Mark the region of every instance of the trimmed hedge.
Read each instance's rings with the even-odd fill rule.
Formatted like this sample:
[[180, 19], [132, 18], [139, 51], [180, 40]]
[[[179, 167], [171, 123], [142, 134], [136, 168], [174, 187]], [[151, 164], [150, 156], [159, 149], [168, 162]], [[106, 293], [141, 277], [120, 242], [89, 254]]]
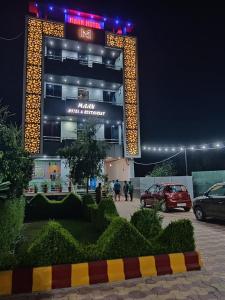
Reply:
[[20, 236], [20, 233], [23, 225], [24, 215], [24, 210], [25, 202], [23, 197], [17, 199], [13, 199], [2, 201], [0, 201], [0, 269], [6, 269], [11, 267], [15, 262], [14, 253], [16, 244]]
[[18, 262], [13, 264], [13, 260], [10, 261], [12, 267], [37, 266], [42, 266], [58, 264], [73, 263], [128, 257], [133, 257], [153, 255], [171, 253], [193, 251], [195, 247], [193, 235], [193, 228], [189, 220], [182, 220], [170, 223], [155, 240], [154, 242], [147, 240], [131, 223], [120, 217], [114, 217], [107, 229], [102, 234], [96, 243], [87, 245], [79, 243], [72, 235], [57, 222], [50, 221], [44, 227], [37, 238], [31, 244], [25, 252], [21, 256], [17, 256]]
[[142, 209], [138, 211], [137, 211], [132, 215], [130, 223], [135, 226], [138, 231], [147, 239], [150, 240], [154, 240], [162, 231], [162, 217], [161, 217], [156, 209]]
[[153, 252], [153, 248], [150, 242], [132, 225], [124, 219], [120, 217], [114, 218], [109, 226], [101, 236], [98, 241], [99, 250], [103, 254], [100, 256], [104, 259], [111, 259], [125, 257], [132, 257], [149, 255]]
[[39, 193], [29, 202], [26, 203], [25, 212], [25, 221], [40, 220], [44, 220], [54, 218], [73, 218], [75, 217], [80, 218], [82, 215], [82, 204], [80, 196], [73, 193], [69, 193], [65, 198], [60, 201], [49, 200], [44, 194]]
[[93, 224], [99, 232], [103, 232], [109, 225], [114, 218], [118, 216], [119, 216], [115, 205], [114, 202], [111, 197], [108, 197], [107, 199], [101, 200], [98, 206], [98, 209], [94, 211], [92, 211], [92, 220]]
[[82, 204], [83, 216], [85, 219], [86, 220], [91, 222], [92, 218], [91, 215], [92, 217], [92, 208], [97, 209], [97, 206], [91, 194], [85, 194], [84, 196], [83, 194], [82, 200]]
[[52, 265], [66, 263], [75, 263], [80, 262], [85, 260], [85, 258], [82, 247], [76, 239], [65, 229], [58, 223], [53, 221], [49, 221], [47, 225], [43, 228], [39, 236], [30, 246], [28, 250], [28, 262], [29, 266], [37, 266]]
[[13, 247], [21, 229], [23, 219], [24, 199], [16, 200], [0, 203], [2, 205], [7, 205], [0, 212], [0, 269], [6, 269], [24, 266], [42, 266], [60, 264], [85, 262], [106, 259], [114, 259], [124, 257], [133, 257], [160, 254], [194, 251], [195, 247], [193, 226], [189, 220], [181, 220], [172, 222], [163, 230], [161, 226], [162, 220], [156, 210], [149, 210], [143, 209], [134, 213], [130, 222], [118, 216], [116, 207], [111, 197], [103, 200], [97, 206], [91, 195], [85, 195], [81, 202], [80, 197], [70, 192], [62, 201], [51, 201], [41, 194], [36, 195], [26, 207], [27, 218], [33, 219], [64, 218], [71, 218], [84, 216], [86, 220], [91, 221], [96, 230], [102, 233], [98, 240], [95, 244], [90, 244], [86, 245], [79, 242], [65, 229], [58, 223], [50, 220], [42, 229], [40, 233], [30, 245], [23, 248], [20, 253], [19, 249], [14, 256]]
[[186, 252], [193, 251], [195, 250], [194, 229], [192, 224], [190, 220], [186, 219], [182, 219], [182, 220], [175, 221], [170, 223], [162, 232], [156, 240], [156, 243], [160, 245], [161, 247], [165, 249], [166, 253]]

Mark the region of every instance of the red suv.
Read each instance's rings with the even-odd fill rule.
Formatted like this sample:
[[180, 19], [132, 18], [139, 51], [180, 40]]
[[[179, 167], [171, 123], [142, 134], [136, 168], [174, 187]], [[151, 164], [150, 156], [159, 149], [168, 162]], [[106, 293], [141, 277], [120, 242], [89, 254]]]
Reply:
[[192, 205], [191, 199], [186, 187], [185, 186], [181, 184], [171, 183], [164, 183], [160, 184], [155, 184], [153, 185], [143, 193], [142, 192], [140, 200], [144, 207], [148, 206], [152, 206], [157, 203], [162, 201], [161, 209], [164, 213], [174, 208], [182, 208], [186, 211], [189, 211], [191, 209]]

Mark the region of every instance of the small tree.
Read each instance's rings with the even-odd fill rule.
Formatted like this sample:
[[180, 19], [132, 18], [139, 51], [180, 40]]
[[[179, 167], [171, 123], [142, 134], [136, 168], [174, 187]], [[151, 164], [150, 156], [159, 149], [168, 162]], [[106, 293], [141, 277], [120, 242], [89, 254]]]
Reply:
[[107, 145], [105, 142], [96, 140], [96, 133], [97, 129], [93, 122], [85, 123], [83, 129], [79, 132], [77, 140], [73, 142], [71, 146], [68, 146], [61, 149], [58, 152], [61, 158], [66, 158], [66, 163], [69, 167], [70, 171], [70, 178], [75, 185], [75, 183], [80, 184], [86, 178], [86, 189], [88, 194], [88, 185], [89, 179], [95, 176], [100, 176], [102, 172], [102, 165], [103, 161], [106, 156]]
[[11, 124], [7, 124], [7, 118], [9, 115], [7, 107], [3, 107], [0, 102], [0, 177], [3, 182], [10, 182], [11, 184], [9, 187], [9, 196], [19, 196], [23, 193], [23, 189], [27, 187], [28, 184], [31, 179], [33, 166], [33, 160], [29, 156], [29, 155], [24, 149], [22, 141], [22, 130]]
[[174, 164], [174, 163], [168, 161], [164, 163], [156, 165], [151, 172], [148, 173], [147, 176], [155, 177], [159, 177], [174, 176], [177, 174], [176, 168]]

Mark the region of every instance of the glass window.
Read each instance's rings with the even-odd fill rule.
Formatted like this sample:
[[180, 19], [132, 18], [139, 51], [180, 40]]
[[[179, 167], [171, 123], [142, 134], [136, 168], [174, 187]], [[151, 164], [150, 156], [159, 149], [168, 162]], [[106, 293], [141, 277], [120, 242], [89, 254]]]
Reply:
[[150, 193], [154, 193], [156, 190], [156, 185], [151, 186], [148, 190], [149, 192]]
[[46, 136], [50, 137], [51, 136], [56, 137], [60, 137], [60, 122], [49, 122], [45, 124], [44, 123], [43, 130], [43, 135]]
[[158, 192], [163, 192], [164, 190], [164, 186], [160, 186], [158, 190]]
[[107, 91], [103, 91], [103, 101], [106, 102], [112, 102], [112, 103], [116, 102], [115, 92]]
[[50, 84], [46, 84], [46, 96], [48, 96], [60, 98], [62, 97], [62, 86], [60, 85]]
[[78, 88], [78, 100], [89, 100], [89, 91], [86, 89], [82, 88]]
[[119, 138], [119, 133], [118, 126], [112, 126], [111, 129], [111, 139], [116, 140], [120, 139]]
[[213, 187], [212, 187], [208, 194], [211, 196], [225, 196], [225, 186], [223, 185], [217, 185]]
[[46, 95], [49, 96], [54, 96], [54, 89], [52, 84], [46, 84]]
[[180, 192], [187, 192], [187, 190], [185, 186], [181, 185], [170, 185], [172, 186], [167, 186], [165, 189], [165, 191], [173, 193]]
[[47, 48], [47, 53], [48, 57], [52, 58], [56, 57], [61, 58], [62, 56], [62, 50], [60, 49]]

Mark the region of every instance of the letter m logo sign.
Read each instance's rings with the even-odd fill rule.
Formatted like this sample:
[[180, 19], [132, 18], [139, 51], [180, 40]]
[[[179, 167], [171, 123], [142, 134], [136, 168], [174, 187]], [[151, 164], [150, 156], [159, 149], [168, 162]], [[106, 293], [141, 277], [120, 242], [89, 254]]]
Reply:
[[80, 38], [86, 40], [92, 40], [93, 38], [93, 31], [90, 29], [85, 28], [81, 27], [80, 30]]

